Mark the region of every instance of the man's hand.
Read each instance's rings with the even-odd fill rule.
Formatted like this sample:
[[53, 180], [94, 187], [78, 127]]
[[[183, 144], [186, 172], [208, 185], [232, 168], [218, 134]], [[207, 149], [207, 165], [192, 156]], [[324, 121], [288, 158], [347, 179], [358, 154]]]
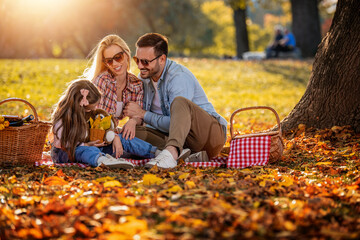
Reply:
[[112, 144], [113, 150], [114, 153], [115, 151], [115, 156], [116, 158], [120, 158], [123, 153], [123, 147], [119, 136], [117, 134], [114, 139]]
[[129, 119], [127, 123], [125, 124], [121, 130], [122, 135], [126, 140], [130, 139], [131, 140], [135, 137], [135, 133], [136, 125], [137, 123], [135, 119]]
[[127, 103], [123, 111], [124, 115], [129, 117], [130, 118], [138, 118], [143, 119], [146, 112], [146, 111], [141, 108], [137, 103], [133, 102], [128, 102], [130, 103]]

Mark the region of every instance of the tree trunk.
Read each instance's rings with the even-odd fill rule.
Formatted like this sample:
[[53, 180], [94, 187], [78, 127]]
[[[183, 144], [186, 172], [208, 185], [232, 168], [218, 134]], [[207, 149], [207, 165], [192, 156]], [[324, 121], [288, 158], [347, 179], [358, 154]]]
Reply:
[[249, 45], [247, 28], [246, 21], [246, 9], [237, 8], [235, 9], [234, 10], [234, 20], [236, 32], [237, 57], [242, 59], [242, 54], [245, 52], [249, 51]]
[[301, 122], [308, 127], [325, 128], [330, 128], [335, 125], [340, 126], [349, 125], [353, 127], [356, 132], [360, 132], [360, 13], [359, 15], [360, 4], [360, 0], [339, 0], [330, 30], [320, 44], [314, 61], [312, 73], [305, 93], [299, 102], [292, 111], [282, 122], [283, 130], [295, 129]]
[[314, 57], [317, 50], [318, 45], [321, 40], [321, 34], [319, 17], [318, 4], [318, 0], [291, 0], [292, 22], [292, 31], [296, 39], [296, 44], [301, 50], [303, 57]]

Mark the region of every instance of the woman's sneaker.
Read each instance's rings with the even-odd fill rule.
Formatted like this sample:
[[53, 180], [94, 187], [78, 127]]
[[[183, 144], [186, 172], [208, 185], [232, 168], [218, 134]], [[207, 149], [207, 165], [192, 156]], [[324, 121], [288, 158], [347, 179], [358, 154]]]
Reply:
[[129, 162], [122, 158], [119, 158], [117, 159], [108, 154], [104, 155], [106, 156], [100, 156], [98, 159], [98, 166], [100, 166], [102, 164], [110, 168], [117, 168], [126, 169], [130, 169], [134, 168], [134, 165], [130, 162]]

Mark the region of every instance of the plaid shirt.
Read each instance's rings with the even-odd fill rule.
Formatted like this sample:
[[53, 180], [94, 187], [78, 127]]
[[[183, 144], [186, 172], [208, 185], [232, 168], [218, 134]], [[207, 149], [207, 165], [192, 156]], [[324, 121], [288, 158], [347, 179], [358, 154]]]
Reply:
[[[103, 109], [109, 113], [109, 114], [114, 115], [116, 111], [117, 102], [116, 85], [116, 80], [109, 72], [105, 71], [93, 80], [93, 82], [99, 89], [102, 95], [99, 105], [96, 107]], [[135, 102], [141, 106], [142, 109], [143, 105], [143, 85], [142, 81], [137, 78], [134, 74], [128, 73], [127, 76], [127, 82], [126, 86], [122, 92], [122, 97], [124, 105], [131, 101]], [[117, 120], [123, 119], [123, 113]]]

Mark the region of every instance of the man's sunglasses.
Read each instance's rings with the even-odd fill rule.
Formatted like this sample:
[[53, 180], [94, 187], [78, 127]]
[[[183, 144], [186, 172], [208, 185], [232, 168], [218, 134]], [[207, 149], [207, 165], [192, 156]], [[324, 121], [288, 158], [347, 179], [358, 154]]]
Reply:
[[142, 65], [146, 67], [147, 66], [152, 62], [157, 59], [161, 56], [162, 56], [162, 54], [158, 56], [151, 60], [144, 59], [140, 59], [135, 56], [134, 55], [133, 59], [136, 63], [138, 65], [140, 61]]
[[123, 51], [121, 52], [120, 52], [116, 54], [111, 58], [104, 58], [103, 60], [104, 64], [105, 62], [106, 64], [111, 66], [112, 65], [114, 60], [119, 63], [124, 59], [124, 51]]

